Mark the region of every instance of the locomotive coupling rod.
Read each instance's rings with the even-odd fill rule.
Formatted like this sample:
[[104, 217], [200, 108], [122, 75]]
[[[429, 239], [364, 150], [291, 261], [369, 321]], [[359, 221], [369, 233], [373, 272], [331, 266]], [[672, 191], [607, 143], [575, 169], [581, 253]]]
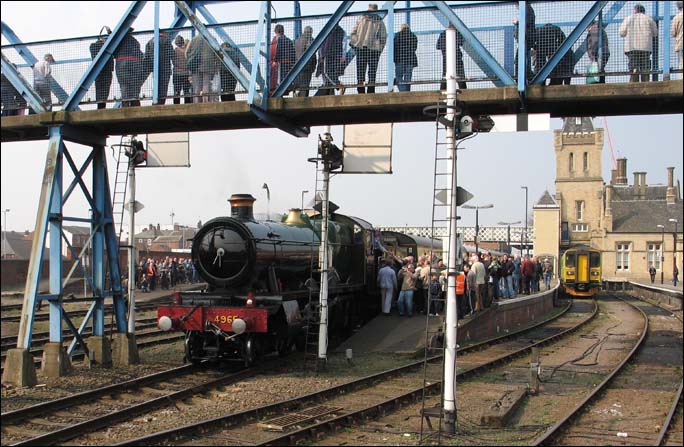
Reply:
[[196, 304], [189, 312], [182, 317], [180, 319], [181, 322], [185, 322], [201, 305], [202, 304]]

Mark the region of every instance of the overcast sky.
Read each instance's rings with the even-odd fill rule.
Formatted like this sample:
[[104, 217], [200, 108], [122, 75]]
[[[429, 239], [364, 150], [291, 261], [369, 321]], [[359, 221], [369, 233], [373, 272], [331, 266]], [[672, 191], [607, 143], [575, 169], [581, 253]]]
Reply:
[[[265, 212], [267, 207], [264, 182], [271, 188], [271, 213], [300, 206], [302, 190], [314, 191], [314, 167], [305, 160], [315, 155], [317, 137], [323, 128], [312, 128], [310, 138], [298, 139], [278, 130], [257, 130], [191, 133], [191, 168], [143, 169], [138, 171], [138, 200], [146, 206], [137, 216], [137, 223], [170, 224], [173, 209], [175, 222], [189, 225], [228, 213], [227, 198], [234, 193], [251, 193], [256, 197], [255, 212]], [[502, 221], [514, 221], [523, 219], [525, 197], [521, 185], [528, 185], [530, 208], [546, 189], [554, 193], [555, 161], [552, 131], [541, 132], [486, 134], [464, 143], [465, 150], [459, 152], [459, 184], [476, 195], [471, 204], [494, 203], [495, 209], [480, 212], [480, 225], [490, 225]], [[392, 175], [339, 175], [331, 183], [331, 199], [340, 206], [340, 212], [358, 216], [376, 225], [430, 225], [434, 144], [434, 123], [395, 124]], [[632, 171], [648, 171], [648, 184], [666, 183], [666, 166], [675, 166], [675, 179], [682, 180], [683, 119], [681, 115], [608, 117], [611, 138], [616, 155], [627, 157], [629, 178]], [[115, 26], [129, 2], [23, 2], [1, 1], [2, 18], [24, 42], [97, 34], [103, 25]], [[10, 209], [7, 219], [7, 229], [21, 231], [34, 228], [48, 141], [3, 144], [0, 153], [1, 187], [1, 209]], [[258, 14], [258, 1], [212, 5], [210, 9], [219, 21], [253, 20]], [[338, 2], [302, 2], [302, 14], [332, 12]], [[135, 23], [136, 30], [152, 29], [154, 2], [149, 2]], [[65, 208], [65, 214], [86, 217], [86, 203], [74, 194]], [[603, 178], [608, 181], [612, 162], [609, 145], [606, 137], [603, 158]], [[169, 24], [173, 14], [172, 2], [162, 2], [161, 24]], [[279, 16], [291, 16], [292, 2], [272, 2]], [[68, 142], [67, 146], [78, 161], [85, 158], [88, 149]], [[461, 225], [474, 225], [473, 210], [461, 210]], [[336, 141], [341, 145], [342, 129], [336, 125], [332, 130]], [[114, 164], [108, 148], [110, 182], [114, 181]], [[357, 2], [351, 10], [365, 9], [367, 2]], [[552, 118], [551, 128], [560, 128], [561, 120]], [[595, 118], [595, 126], [603, 128], [603, 118]], [[117, 137], [109, 139], [108, 144], [119, 143]], [[65, 186], [72, 176], [66, 175]]]

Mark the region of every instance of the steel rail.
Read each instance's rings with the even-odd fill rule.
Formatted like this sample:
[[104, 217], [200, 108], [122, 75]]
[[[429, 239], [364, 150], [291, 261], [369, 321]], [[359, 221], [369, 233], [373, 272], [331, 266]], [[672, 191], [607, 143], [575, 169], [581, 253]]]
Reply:
[[[1, 338], [0, 343], [0, 350], [5, 351], [16, 347], [17, 336], [6, 336]], [[135, 327], [137, 328], [143, 329], [152, 327], [157, 324], [157, 317], [152, 317], [150, 318], [137, 319], [135, 323], [140, 325]], [[35, 344], [44, 343], [49, 341], [49, 331], [44, 332], [34, 333], [32, 335], [32, 346]], [[66, 336], [65, 341], [67, 341], [66, 338], [70, 338], [69, 335], [73, 333], [69, 330], [63, 330], [63, 335]], [[91, 330], [90, 326], [85, 329]]]
[[644, 325], [642, 329], [641, 334], [637, 342], [627, 355], [608, 376], [591, 391], [586, 397], [558, 422], [551, 427], [543, 434], [533, 441], [532, 445], [536, 446], [543, 445], [551, 445], [563, 429], [567, 428], [571, 421], [580, 415], [598, 396], [601, 391], [605, 390], [622, 369], [632, 358], [642, 345], [647, 335], [649, 328], [649, 323], [648, 318], [644, 311], [637, 306], [619, 297], [618, 298], [638, 311], [642, 316], [644, 320]]
[[[179, 427], [124, 441], [114, 445], [152, 445], [166, 439], [173, 438], [212, 426], [230, 427], [238, 423], [276, 412], [281, 413], [305, 402], [323, 399], [369, 386], [379, 381], [424, 365], [425, 359], [416, 362], [343, 383], [324, 390], [242, 411], [224, 416], [194, 423]], [[591, 314], [576, 325], [541, 341], [497, 358], [486, 364], [490, 366], [541, 344], [546, 343], [574, 331], [595, 317], [599, 308], [594, 300], [594, 308]], [[460, 353], [478, 350], [485, 346], [494, 344], [504, 339], [513, 337], [537, 328], [565, 314], [570, 309], [570, 303], [562, 312], [535, 325], [518, 331], [458, 349]], [[413, 397], [422, 395], [423, 388], [421, 387], [392, 400], [402, 402]], [[482, 369], [484, 365], [480, 365], [459, 373], [459, 377], [477, 372]], [[428, 361], [441, 360], [441, 356], [433, 356]], [[332, 420], [338, 421], [349, 416], [349, 414]], [[436, 382], [429, 387], [438, 387], [440, 382]], [[313, 429], [319, 428], [323, 424], [316, 424]]]
[[[174, 342], [185, 338], [185, 334], [175, 334], [159, 339], [140, 341], [137, 342], [137, 346], [141, 348]], [[161, 331], [140, 333], [138, 338], [157, 336], [164, 333]], [[71, 360], [81, 360], [85, 358], [83, 353], [71, 354]], [[40, 368], [42, 364], [42, 360], [39, 358], [34, 359], [34, 365], [36, 368]], [[35, 356], [42, 353], [44, 351], [40, 348], [35, 350], [31, 350], [31, 354]], [[4, 364], [0, 371], [4, 372]]]
[[116, 411], [48, 433], [14, 444], [12, 446], [46, 445], [57, 444], [131, 418], [164, 406], [171, 405], [174, 401], [182, 400], [197, 394], [222, 386], [229, 385], [254, 376], [262, 370], [255, 368], [249, 368], [237, 372], [177, 391]]
[[127, 381], [83, 392], [58, 399], [3, 413], [0, 415], [3, 425], [33, 417], [48, 414], [50, 412], [79, 404], [104, 396], [122, 392], [150, 384], [170, 377], [174, 377], [198, 370], [196, 366], [189, 364], [183, 366], [174, 368]]
[[[145, 311], [156, 308], [164, 303], [146, 303], [139, 306], [140, 307], [136, 306], [136, 310]], [[4, 316], [0, 317], [0, 322], [20, 322], [21, 315], [14, 315], [10, 316]], [[34, 321], [48, 321], [50, 316], [48, 311], [41, 313], [36, 313]], [[86, 310], [76, 310], [68, 312], [70, 317], [82, 317], [86, 315], [88, 311]], [[111, 311], [111, 305], [105, 306], [105, 311]], [[69, 304], [68, 302], [63, 304]]]
[[684, 385], [684, 381], [680, 385], [670, 410], [661, 429], [656, 442], [657, 446], [663, 445], [666, 436], [669, 431], [670, 426], [674, 424], [674, 417], [677, 411], [678, 406], [682, 404], [682, 393]]

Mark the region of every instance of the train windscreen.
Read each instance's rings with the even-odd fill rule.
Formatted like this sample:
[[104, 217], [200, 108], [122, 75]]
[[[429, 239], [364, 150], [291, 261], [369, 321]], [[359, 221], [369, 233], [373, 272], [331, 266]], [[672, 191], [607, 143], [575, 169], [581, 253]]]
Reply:
[[590, 256], [590, 268], [599, 268], [600, 266], [600, 253], [591, 253]]
[[566, 254], [566, 261], [565, 263], [566, 267], [575, 267], [576, 265], [576, 253], [572, 252], [574, 253], [570, 253]]

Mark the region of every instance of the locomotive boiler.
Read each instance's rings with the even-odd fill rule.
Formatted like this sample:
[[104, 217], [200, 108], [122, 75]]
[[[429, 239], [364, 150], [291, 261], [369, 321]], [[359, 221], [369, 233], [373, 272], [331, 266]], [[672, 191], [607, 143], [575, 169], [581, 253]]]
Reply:
[[[195, 363], [207, 360], [239, 359], [249, 364], [263, 354], [275, 351], [286, 355], [295, 345], [302, 349], [308, 324], [315, 324], [315, 308], [318, 301], [319, 255], [321, 222], [320, 215], [308, 216], [294, 208], [281, 222], [255, 221], [253, 214], [253, 197], [248, 194], [236, 194], [230, 197], [231, 215], [210, 220], [194, 236], [192, 246], [192, 260], [200, 275], [207, 283], [206, 290], [176, 293], [176, 304], [158, 307], [159, 327], [163, 330], [177, 330], [186, 332], [185, 351], [186, 359]], [[347, 332], [356, 324], [377, 313], [379, 300], [375, 299], [375, 259], [373, 253], [373, 227], [361, 219], [334, 213], [330, 216], [328, 229], [331, 265], [329, 265], [329, 329], [331, 334]]]

